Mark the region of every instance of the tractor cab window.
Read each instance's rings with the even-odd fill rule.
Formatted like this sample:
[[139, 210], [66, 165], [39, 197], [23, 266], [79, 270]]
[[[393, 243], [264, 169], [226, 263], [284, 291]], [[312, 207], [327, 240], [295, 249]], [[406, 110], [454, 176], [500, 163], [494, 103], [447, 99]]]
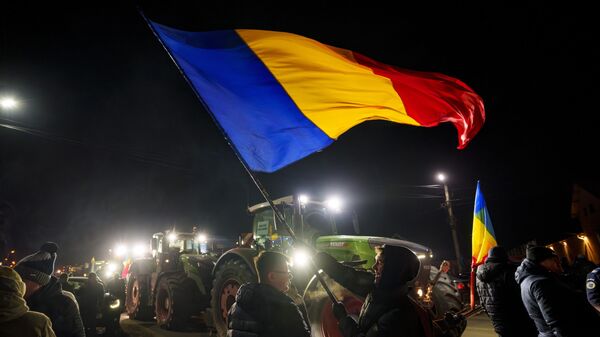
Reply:
[[353, 212], [343, 212], [337, 213], [329, 212], [325, 209], [321, 207], [308, 207], [303, 210], [303, 216], [305, 227], [305, 231], [312, 232], [316, 235], [320, 236], [325, 235], [354, 235], [358, 234], [356, 221], [353, 216]]
[[[280, 245], [283, 238], [289, 236], [289, 234], [283, 225], [276, 218], [272, 209], [267, 207], [263, 209], [259, 210], [254, 213], [253, 224], [254, 238], [257, 244], [266, 248], [270, 248], [275, 245]], [[288, 225], [294, 230], [292, 222], [293, 209], [290, 207], [280, 208]]]

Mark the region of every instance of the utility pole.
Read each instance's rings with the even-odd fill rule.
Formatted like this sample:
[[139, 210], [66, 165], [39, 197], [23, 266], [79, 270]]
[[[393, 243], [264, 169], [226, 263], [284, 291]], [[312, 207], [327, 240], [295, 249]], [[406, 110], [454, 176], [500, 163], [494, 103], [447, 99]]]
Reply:
[[459, 274], [463, 272], [462, 260], [456, 227], [456, 219], [453, 212], [452, 205], [448, 188], [444, 174], [438, 174], [438, 178], [443, 184], [445, 199], [445, 206], [448, 212], [449, 222], [451, 230], [454, 248], [457, 262], [458, 270]]

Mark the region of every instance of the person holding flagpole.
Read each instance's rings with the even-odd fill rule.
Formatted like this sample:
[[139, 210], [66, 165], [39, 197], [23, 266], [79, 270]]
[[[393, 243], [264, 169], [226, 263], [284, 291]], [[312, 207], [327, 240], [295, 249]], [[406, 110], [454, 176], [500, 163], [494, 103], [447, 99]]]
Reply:
[[472, 236], [472, 258], [470, 280], [470, 304], [472, 311], [475, 307], [475, 274], [477, 267], [483, 263], [488, 255], [488, 251], [493, 247], [497, 246], [495, 235], [492, 225], [491, 218], [488, 211], [484, 197], [480, 189], [480, 183], [478, 180], [476, 190], [474, 210]]

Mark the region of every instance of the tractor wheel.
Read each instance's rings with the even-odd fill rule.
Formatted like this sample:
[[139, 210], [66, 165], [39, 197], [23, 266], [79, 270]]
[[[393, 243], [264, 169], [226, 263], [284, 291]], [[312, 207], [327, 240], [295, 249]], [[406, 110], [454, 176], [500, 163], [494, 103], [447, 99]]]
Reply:
[[[442, 318], [446, 312], [459, 312], [465, 307], [461, 299], [461, 295], [448, 276], [441, 276], [432, 290], [432, 298], [433, 306], [432, 310], [434, 311], [436, 318]], [[438, 269], [432, 268], [432, 275], [429, 277], [433, 278]]]
[[150, 275], [138, 273], [134, 271], [129, 276], [126, 289], [126, 299], [125, 304], [127, 313], [131, 319], [141, 320], [145, 321], [150, 320], [154, 317], [152, 307], [146, 304], [149, 303], [150, 289]]
[[222, 337], [227, 335], [227, 315], [229, 310], [235, 301], [235, 297], [238, 290], [241, 285], [248, 282], [255, 282], [256, 278], [245, 262], [239, 259], [233, 259], [224, 263], [215, 274], [213, 285], [211, 292], [211, 305], [213, 318], [213, 322], [217, 331], [218, 335]]
[[194, 296], [193, 281], [184, 274], [177, 273], [163, 276], [160, 279], [157, 286], [155, 310], [157, 325], [164, 329], [170, 330], [181, 331], [185, 330], [188, 326], [192, 314], [194, 303]]
[[[343, 337], [339, 330], [337, 320], [333, 314], [332, 307], [332, 302], [323, 288], [320, 282], [314, 276], [305, 289], [304, 298], [312, 331], [312, 337]], [[363, 303], [364, 299], [353, 294], [325, 275], [323, 276], [328, 285], [336, 296], [345, 306], [348, 314], [358, 316]]]

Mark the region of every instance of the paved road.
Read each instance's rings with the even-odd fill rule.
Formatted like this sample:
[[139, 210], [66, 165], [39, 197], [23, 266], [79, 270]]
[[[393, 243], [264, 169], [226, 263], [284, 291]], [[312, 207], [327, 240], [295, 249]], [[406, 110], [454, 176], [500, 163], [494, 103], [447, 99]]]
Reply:
[[148, 322], [142, 322], [134, 320], [130, 320], [126, 314], [122, 314], [120, 324], [127, 337], [216, 337], [216, 333], [195, 331], [189, 332], [174, 332], [161, 329], [152, 321]]
[[469, 318], [467, 324], [467, 328], [461, 337], [495, 337], [498, 335], [494, 332], [492, 324], [488, 316], [483, 312], [478, 315]]
[[[121, 315], [121, 325], [128, 337], [216, 337], [216, 333], [204, 332], [172, 332], [161, 329], [153, 322], [142, 322], [130, 320], [126, 314]], [[461, 337], [495, 337], [498, 336], [494, 333], [492, 325], [488, 317], [485, 313], [484, 313], [468, 318], [467, 328]]]

